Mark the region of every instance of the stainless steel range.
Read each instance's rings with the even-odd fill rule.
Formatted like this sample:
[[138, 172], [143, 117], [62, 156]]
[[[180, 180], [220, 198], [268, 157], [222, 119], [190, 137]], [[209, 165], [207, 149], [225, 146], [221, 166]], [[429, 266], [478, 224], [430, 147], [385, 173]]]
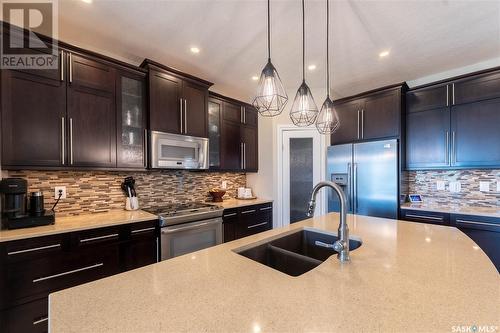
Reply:
[[193, 202], [185, 204], [173, 204], [157, 208], [145, 209], [147, 211], [158, 216], [161, 229], [161, 260], [165, 260], [188, 253], [196, 251], [222, 243], [222, 220], [223, 208], [210, 204]]

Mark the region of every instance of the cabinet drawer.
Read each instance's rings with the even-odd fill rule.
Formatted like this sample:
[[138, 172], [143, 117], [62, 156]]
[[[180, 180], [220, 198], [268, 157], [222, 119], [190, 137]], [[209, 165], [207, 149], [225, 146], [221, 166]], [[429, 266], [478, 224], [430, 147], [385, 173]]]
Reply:
[[110, 228], [101, 228], [88, 230], [75, 233], [72, 234], [74, 244], [80, 249], [86, 248], [93, 247], [97, 245], [110, 244], [117, 242], [125, 237], [124, 233], [126, 233], [125, 228], [121, 227], [112, 227]]
[[417, 210], [411, 210], [401, 209], [401, 215], [402, 219], [410, 221], [427, 223], [434, 224], [445, 225], [449, 225], [450, 218], [450, 214], [446, 213], [434, 212], [423, 211]]
[[435, 109], [449, 106], [449, 100], [451, 92], [451, 89], [449, 85], [445, 84], [446, 85], [440, 85], [423, 88], [409, 91], [406, 94], [406, 99], [407, 113], [411, 113], [415, 112]]
[[451, 216], [451, 224], [459, 228], [465, 228], [472, 229], [483, 230], [500, 233], [500, 218], [480, 216], [463, 215], [453, 214]]
[[46, 297], [39, 300], [11, 308], [2, 312], [0, 326], [2, 328], [2, 332], [9, 333], [16, 333], [20, 332], [27, 333], [40, 333], [48, 331], [48, 298]]
[[1, 246], [2, 257], [6, 260], [7, 263], [13, 263], [32, 260], [45, 257], [58, 255], [68, 250], [70, 245], [68, 234], [59, 234], [59, 235], [40, 237], [8, 242], [3, 246]]
[[453, 83], [453, 93], [452, 100], [453, 104], [461, 104], [500, 97], [500, 71], [484, 74], [480, 75], [477, 75], [457, 81]]
[[33, 260], [10, 264], [5, 270], [6, 301], [8, 303], [26, 297], [34, 295], [46, 296], [50, 292], [66, 288], [114, 274], [119, 272], [119, 245], [111, 246], [94, 246], [93, 248], [43, 257]]

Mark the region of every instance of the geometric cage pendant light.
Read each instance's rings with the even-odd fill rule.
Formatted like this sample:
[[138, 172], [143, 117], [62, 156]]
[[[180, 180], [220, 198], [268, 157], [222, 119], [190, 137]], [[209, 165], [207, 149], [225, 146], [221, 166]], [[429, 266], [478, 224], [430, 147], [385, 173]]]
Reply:
[[318, 109], [315, 102], [309, 87], [308, 86], [305, 81], [305, 5], [304, 0], [302, 0], [302, 82], [298, 89], [290, 111], [290, 117], [294, 125], [301, 127], [309, 126], [315, 123], [318, 113]]
[[288, 100], [288, 98], [276, 69], [271, 61], [270, 32], [270, 0], [267, 0], [267, 21], [268, 27], [267, 31], [268, 53], [268, 61], [261, 73], [258, 84], [257, 92], [252, 104], [262, 116], [271, 117], [281, 114]]
[[326, 0], [326, 10], [327, 16], [326, 27], [327, 31], [326, 36], [327, 36], [326, 47], [326, 89], [327, 95], [325, 100], [322, 105], [321, 109], [316, 122], [316, 126], [318, 131], [322, 134], [331, 134], [337, 130], [340, 125], [339, 117], [333, 102], [330, 97], [329, 61], [329, 0]]

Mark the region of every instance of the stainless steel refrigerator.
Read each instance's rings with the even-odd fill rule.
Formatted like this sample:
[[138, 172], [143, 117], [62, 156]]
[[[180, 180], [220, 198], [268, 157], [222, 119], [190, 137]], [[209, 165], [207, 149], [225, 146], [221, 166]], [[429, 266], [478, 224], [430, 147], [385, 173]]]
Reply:
[[[355, 214], [389, 218], [398, 218], [398, 184], [399, 180], [398, 163], [398, 140], [384, 140], [352, 144], [337, 145], [328, 147], [327, 158], [327, 178], [341, 186], [346, 194], [348, 201], [348, 212]], [[339, 203], [337, 195], [330, 190], [328, 200], [328, 208], [330, 212], [339, 210]]]

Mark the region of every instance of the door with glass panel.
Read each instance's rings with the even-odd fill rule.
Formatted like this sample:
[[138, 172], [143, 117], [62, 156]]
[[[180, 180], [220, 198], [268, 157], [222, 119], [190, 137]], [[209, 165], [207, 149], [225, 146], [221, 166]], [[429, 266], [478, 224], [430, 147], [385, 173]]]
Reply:
[[[288, 130], [283, 132], [282, 177], [282, 223], [285, 225], [297, 222], [306, 219], [307, 207], [313, 187], [321, 178], [321, 164], [322, 159], [320, 155], [321, 150], [320, 135], [315, 129], [313, 130]], [[318, 195], [318, 212], [322, 212], [322, 199]]]

